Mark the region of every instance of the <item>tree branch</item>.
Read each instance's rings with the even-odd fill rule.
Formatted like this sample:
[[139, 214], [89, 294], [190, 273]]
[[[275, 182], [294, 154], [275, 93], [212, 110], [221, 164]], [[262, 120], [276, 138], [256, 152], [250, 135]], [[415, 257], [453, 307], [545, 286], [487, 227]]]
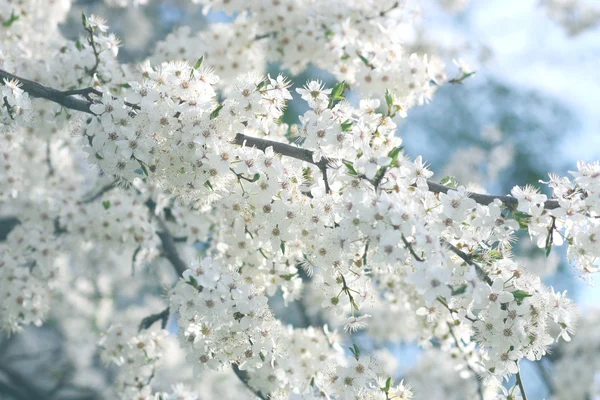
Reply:
[[252, 388], [249, 384], [249, 377], [247, 371], [243, 370], [240, 370], [236, 364], [232, 364], [232, 366], [233, 370], [236, 375], [245, 385], [253, 394], [262, 400], [267, 400], [267, 397], [264, 395], [259, 391]]
[[[72, 90], [63, 92], [11, 74], [0, 69], [0, 79], [15, 79], [21, 82], [21, 88], [32, 96], [47, 99], [71, 109], [80, 111], [95, 115], [89, 108], [94, 102], [77, 99], [69, 96], [76, 94], [92, 93], [97, 94], [95, 89], [91, 88]], [[242, 146], [256, 148], [264, 152], [268, 147], [272, 147], [274, 152], [315, 165], [325, 174], [325, 169], [331, 166], [332, 159], [323, 157], [317, 162], [313, 161], [313, 151], [284, 143], [265, 139], [252, 137], [238, 133], [234, 139], [233, 143]], [[514, 209], [518, 204], [518, 199], [505, 195], [490, 195], [474, 193], [469, 193], [470, 198], [483, 205], [488, 205], [498, 198], [507, 208]], [[453, 189], [441, 184], [428, 180], [428, 190], [434, 193], [446, 193]], [[555, 209], [561, 207], [556, 199], [545, 200], [544, 209]], [[132, 108], [139, 109], [136, 105], [124, 103]], [[325, 178], [326, 186], [329, 185]]]
[[159, 313], [153, 314], [143, 319], [142, 320], [139, 326], [138, 332], [149, 328], [156, 322], [160, 320], [161, 322], [161, 329], [165, 329], [169, 318], [170, 312], [169, 306], [166, 309]]
[[94, 102], [73, 98], [69, 92], [64, 92], [48, 87], [36, 82], [21, 78], [0, 69], [0, 82], [4, 79], [9, 80], [18, 80], [21, 84], [21, 89], [28, 93], [31, 97], [43, 98], [61, 105], [67, 108], [95, 115], [90, 109], [90, 107]]
[[519, 370], [516, 375], [516, 380], [520, 390], [523, 400], [527, 400], [527, 396], [525, 390], [521, 377], [520, 372], [520, 370]]
[[483, 268], [476, 263], [465, 253], [456, 247], [446, 240], [442, 238], [440, 239], [441, 243], [447, 246], [451, 251], [457, 255], [467, 263], [475, 268], [478, 277], [489, 285], [491, 286], [493, 283], [492, 279], [488, 275]]

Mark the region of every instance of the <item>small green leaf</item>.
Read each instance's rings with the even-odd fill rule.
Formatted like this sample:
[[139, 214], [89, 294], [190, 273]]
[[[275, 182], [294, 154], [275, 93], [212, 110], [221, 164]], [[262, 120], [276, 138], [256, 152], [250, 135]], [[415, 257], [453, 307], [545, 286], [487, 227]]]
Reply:
[[260, 90], [268, 83], [268, 80], [267, 79], [263, 79], [257, 86], [257, 90], [261, 91]]
[[260, 173], [255, 173], [253, 177], [250, 181], [251, 182], [255, 182], [259, 180], [260, 178]]
[[354, 356], [357, 361], [359, 360], [360, 356], [360, 351], [357, 345], [355, 344], [352, 345], [354, 346], [349, 348], [349, 349]]
[[388, 377], [386, 381], [385, 387], [384, 390], [385, 393], [388, 393], [391, 387], [392, 382], [392, 378], [390, 377]]
[[348, 171], [348, 174], [354, 176], [358, 176], [358, 172], [355, 169], [353, 165], [350, 161], [343, 161], [343, 164], [347, 167]]
[[14, 10], [13, 10], [9, 19], [5, 21], [2, 22], [2, 25], [7, 28], [10, 28], [14, 22], [16, 22], [20, 17], [17, 15], [15, 15]]
[[353, 124], [352, 121], [348, 120], [343, 122], [342, 121], [341, 127], [343, 132], [347, 132], [350, 131]]
[[440, 183], [445, 186], [455, 189], [458, 187], [458, 184], [455, 177], [451, 176], [447, 176], [443, 178]]
[[204, 186], [211, 190], [212, 191], [214, 191], [213, 187], [210, 181], [208, 179], [204, 184]]
[[357, 54], [360, 59], [366, 66], [371, 67], [371, 65], [367, 59], [359, 53], [357, 53]]
[[389, 152], [388, 155], [392, 160], [391, 164], [398, 160], [397, 159], [404, 147], [402, 146], [398, 146], [400, 147], [396, 147]]
[[86, 16], [85, 13], [82, 12], [82, 23], [84, 28], [87, 28], [88, 26], [88, 21]]
[[194, 66], [194, 69], [197, 70], [201, 68], [203, 64], [204, 60], [204, 55], [202, 55], [196, 62]]
[[121, 84], [121, 87], [126, 89], [131, 88], [131, 85], [127, 83], [123, 83], [125, 84]]
[[106, 200], [102, 202], [102, 204], [105, 209], [109, 209], [111, 205], [110, 201], [108, 200]]
[[514, 211], [513, 214], [514, 219], [518, 222], [520, 229], [525, 230], [527, 230], [530, 219], [530, 215], [526, 213], [518, 211]]
[[185, 282], [187, 283], [194, 287], [194, 288], [199, 289], [199, 284], [197, 280], [192, 276], [189, 276], [188, 281]]
[[219, 105], [212, 111], [210, 115], [210, 119], [214, 119], [217, 118], [220, 112], [223, 107], [223, 105]]
[[78, 39], [75, 44], [76, 48], [81, 51], [83, 48], [84, 50], [84, 45], [81, 43], [79, 39]]
[[460, 295], [465, 293], [467, 288], [467, 284], [464, 284], [462, 285], [456, 289], [453, 290], [451, 294], [452, 294], [452, 296]]
[[394, 106], [394, 101], [395, 101], [394, 97], [390, 91], [388, 90], [390, 89], [386, 89], [385, 98], [388, 109], [388, 115], [392, 115], [393, 114]]
[[333, 99], [344, 99], [343, 95], [346, 88], [346, 83], [347, 82], [343, 81], [334, 85], [330, 97]]
[[285, 255], [285, 242], [283, 241], [281, 241], [280, 248], [283, 254]]
[[533, 296], [532, 295], [532, 294], [522, 290], [517, 290], [513, 292], [512, 293], [514, 297], [517, 301], [522, 301], [524, 298]]

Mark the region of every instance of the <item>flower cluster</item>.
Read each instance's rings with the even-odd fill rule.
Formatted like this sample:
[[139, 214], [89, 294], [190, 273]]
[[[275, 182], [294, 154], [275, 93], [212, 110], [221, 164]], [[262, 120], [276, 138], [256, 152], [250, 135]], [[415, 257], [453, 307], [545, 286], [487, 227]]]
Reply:
[[[65, 327], [84, 329], [89, 336], [108, 325], [109, 314], [123, 314], [132, 303], [156, 301], [162, 285], [168, 285], [169, 312], [177, 315], [179, 338], [196, 371], [232, 368], [255, 394], [272, 398], [409, 399], [413, 394], [403, 382], [395, 385], [374, 357], [352, 344], [349, 358], [327, 326], [345, 332], [344, 341], [353, 342], [352, 334], [363, 329], [374, 341], [411, 340], [453, 356], [454, 364], [472, 384], [463, 386], [459, 396], [472, 397], [480, 374], [490, 395], [503, 391], [499, 382], [518, 372], [520, 359], [540, 360], [557, 339], [570, 340], [578, 315], [566, 293], [555, 292], [516, 262], [510, 249], [518, 230], [525, 229], [548, 254], [552, 247], [567, 241], [569, 258], [585, 275], [597, 270], [600, 203], [600, 164], [579, 163], [571, 178], [551, 176], [552, 200], [529, 187], [513, 189], [512, 198], [475, 195], [451, 179], [444, 188], [432, 182], [433, 173], [420, 156], [413, 159], [404, 153], [393, 117], [404, 117], [411, 106], [427, 101], [444, 78], [438, 59], [405, 52], [396, 28], [409, 10], [398, 2], [339, 1], [333, 4], [307, 1], [213, 1], [205, 2], [215, 10], [242, 11], [231, 24], [215, 24], [197, 36], [182, 28], [157, 47], [154, 61], [124, 68], [116, 60], [118, 42], [101, 18], [83, 16], [84, 35], [74, 42], [58, 37], [46, 44], [40, 32], [57, 33], [56, 25], [45, 28], [31, 1], [21, 2], [2, 42], [0, 69], [70, 89], [90, 85], [88, 89], [50, 92], [58, 98], [35, 99], [27, 94], [28, 81], [3, 80], [0, 122], [0, 210], [20, 222], [0, 245], [0, 321], [10, 332], [28, 324], [39, 324], [52, 311], [64, 317], [70, 305], [80, 305]], [[150, 383], [164, 348], [167, 331], [137, 333], [115, 324], [103, 339], [103, 358], [121, 367], [116, 384], [123, 398], [194, 398], [194, 390], [176, 386], [171, 393], [153, 393]], [[280, 61], [295, 74], [311, 62], [333, 72], [341, 82], [328, 89], [321, 81], [310, 81], [294, 90], [309, 107], [296, 124], [283, 124], [292, 82], [283, 76], [263, 76], [264, 61]], [[305, 328], [285, 327], [266, 303], [280, 292], [285, 307], [301, 304]], [[19, 57], [20, 36], [30, 25], [35, 27], [30, 44], [37, 51]], [[162, 271], [167, 259], [181, 276], [174, 287]], [[345, 94], [350, 87], [359, 89], [363, 99], [352, 103]], [[60, 284], [59, 307], [49, 307], [54, 285]], [[64, 105], [67, 98], [82, 105], [83, 116]], [[195, 39], [201, 38], [206, 60], [193, 52]], [[171, 59], [192, 57], [194, 64]], [[449, 376], [447, 386], [460, 386]], [[444, 371], [452, 362], [444, 358]]]
[[232, 24], [212, 23], [206, 31], [193, 35], [188, 27], [179, 29], [157, 45], [153, 60], [157, 62], [172, 60], [185, 60], [192, 62], [202, 54], [206, 54], [207, 60], [223, 79], [222, 86], [231, 87], [236, 77], [248, 71], [264, 75], [266, 62], [281, 62], [283, 68], [297, 74], [305, 70], [311, 62], [321, 68], [333, 72], [336, 77], [359, 89], [363, 95], [381, 97], [388, 90], [395, 95], [395, 106], [405, 115], [406, 111], [415, 104], [422, 104], [430, 99], [438, 85], [445, 82], [444, 64], [437, 57], [407, 53], [396, 26], [410, 24], [413, 11], [402, 2], [391, 0], [377, 2], [351, 1], [337, 1], [333, 4], [292, 0], [274, 2], [265, 0], [249, 2], [210, 0], [201, 2], [212, 11], [224, 11], [229, 14], [238, 13]]

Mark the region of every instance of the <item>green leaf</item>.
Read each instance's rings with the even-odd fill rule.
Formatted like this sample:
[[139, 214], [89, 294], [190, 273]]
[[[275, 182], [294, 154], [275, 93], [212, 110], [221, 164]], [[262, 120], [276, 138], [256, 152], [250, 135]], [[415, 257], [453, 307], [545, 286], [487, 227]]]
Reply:
[[283, 240], [280, 245], [280, 248], [283, 254], [285, 255], [285, 243]]
[[7, 28], [10, 28], [14, 22], [15, 22], [21, 18], [17, 15], [15, 15], [14, 10], [13, 10], [9, 19], [5, 21], [2, 22], [2, 25]]
[[85, 13], [82, 12], [82, 23], [84, 28], [87, 28], [88, 26], [88, 21], [86, 16]]
[[102, 204], [105, 209], [109, 209], [111, 205], [110, 201], [108, 200], [104, 201], [103, 200]]
[[212, 191], [214, 191], [213, 187], [210, 181], [208, 179], [204, 184], [204, 186], [211, 190]]
[[371, 67], [371, 65], [369, 61], [363, 56], [359, 53], [357, 53], [357, 54], [360, 59], [366, 66]]
[[524, 298], [533, 296], [532, 295], [532, 294], [522, 290], [517, 290], [513, 292], [512, 293], [514, 297], [517, 301], [522, 301]]
[[527, 230], [530, 219], [530, 215], [526, 213], [518, 211], [514, 211], [513, 214], [514, 219], [518, 222], [520, 229], [525, 230]]
[[197, 70], [201, 68], [203, 64], [204, 60], [204, 55], [202, 55], [196, 62], [194, 66], [194, 69]]
[[452, 296], [460, 295], [465, 293], [467, 288], [467, 284], [464, 284], [462, 285], [456, 289], [453, 290], [451, 294], [452, 294]]
[[346, 88], [346, 83], [347, 82], [343, 81], [334, 85], [330, 97], [335, 100], [339, 99], [343, 99], [344, 97], [343, 95]]
[[220, 112], [223, 107], [223, 105], [219, 105], [212, 111], [210, 115], [210, 119], [214, 119], [217, 118]]
[[268, 80], [267, 79], [263, 79], [257, 86], [257, 90], [261, 91], [260, 90], [268, 83]]
[[360, 356], [360, 351], [357, 345], [355, 344], [352, 345], [354, 346], [349, 348], [349, 349], [354, 356], [357, 361], [359, 360]]
[[492, 249], [494, 250], [489, 250], [486, 254], [487, 257], [492, 260], [497, 261], [503, 258], [502, 254], [497, 250], [496, 250]]
[[350, 131], [353, 124], [352, 121], [348, 120], [347, 120], [343, 122], [342, 121], [341, 127], [343, 132], [345, 132]]
[[199, 289], [199, 285], [200, 286], [196, 279], [192, 276], [189, 276], [188, 281], [185, 282], [189, 284], [192, 286], [196, 289]]
[[398, 146], [400, 147], [396, 147], [389, 152], [388, 155], [392, 160], [391, 164], [398, 160], [397, 159], [404, 147], [402, 146]]
[[388, 90], [390, 89], [386, 89], [385, 98], [388, 109], [388, 115], [392, 115], [394, 107], [394, 97], [390, 91]]
[[250, 181], [251, 182], [255, 182], [259, 180], [260, 178], [260, 173], [255, 173], [253, 177]]
[[458, 184], [455, 177], [451, 176], [447, 176], [443, 178], [440, 183], [445, 186], [455, 189], [458, 187]]
[[383, 391], [386, 393], [388, 393], [391, 387], [392, 382], [392, 378], [390, 377], [388, 377], [386, 381], [385, 387]]
[[358, 172], [355, 169], [353, 165], [350, 161], [346, 161], [346, 160], [342, 163], [347, 167], [348, 171], [348, 174], [354, 176], [358, 176]]
[[81, 51], [83, 48], [84, 50], [84, 45], [81, 43], [79, 39], [78, 39], [75, 44], [76, 48]]

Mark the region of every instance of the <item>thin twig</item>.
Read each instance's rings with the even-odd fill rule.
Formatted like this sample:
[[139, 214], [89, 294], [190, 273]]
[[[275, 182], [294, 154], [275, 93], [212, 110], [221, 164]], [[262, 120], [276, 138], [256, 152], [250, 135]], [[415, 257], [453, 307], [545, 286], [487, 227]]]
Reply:
[[4, 96], [3, 101], [8, 113], [9, 117], [13, 120], [14, 120], [14, 116], [12, 110], [12, 108], [8, 102], [8, 100], [6, 96]]
[[87, 204], [85, 203], [90, 203], [101, 197], [106, 193], [115, 188], [118, 186], [118, 180], [116, 180], [102, 187], [99, 191], [94, 194], [93, 195], [84, 197], [82, 203]]
[[412, 256], [419, 262], [424, 262], [424, 259], [420, 257], [417, 255], [412, 247], [412, 246], [407, 240], [403, 234], [402, 234], [401, 238], [406, 247], [408, 248]]
[[519, 370], [516, 375], [516, 380], [520, 390], [523, 400], [527, 400], [527, 396], [525, 390], [521, 377], [520, 372], [520, 370]]
[[88, 39], [93, 51], [95, 59], [95, 64], [90, 71], [86, 69], [86, 71], [89, 75], [93, 77], [95, 75], [100, 64], [100, 53], [97, 48], [96, 45], [94, 38], [94, 31], [93, 27], [89, 26], [84, 26], [84, 28], [90, 35]]
[[492, 280], [482, 267], [476, 263], [465, 253], [443, 238], [439, 240], [445, 245], [454, 253], [462, 259], [468, 264], [474, 267], [479, 278], [484, 281], [491, 286], [493, 282]]

